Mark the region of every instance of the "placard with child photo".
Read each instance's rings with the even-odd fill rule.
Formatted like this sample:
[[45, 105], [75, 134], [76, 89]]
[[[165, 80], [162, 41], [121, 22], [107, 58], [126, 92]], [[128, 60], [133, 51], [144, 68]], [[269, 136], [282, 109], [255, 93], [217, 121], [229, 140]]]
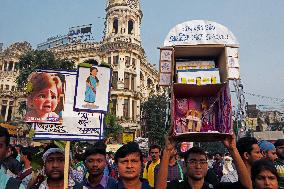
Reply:
[[64, 78], [60, 78], [58, 74], [54, 74], [42, 72], [34, 72], [28, 77], [27, 90], [28, 95], [27, 98], [27, 111], [25, 117], [25, 121], [28, 122], [53, 123], [58, 123], [62, 122], [63, 99], [64, 95]]

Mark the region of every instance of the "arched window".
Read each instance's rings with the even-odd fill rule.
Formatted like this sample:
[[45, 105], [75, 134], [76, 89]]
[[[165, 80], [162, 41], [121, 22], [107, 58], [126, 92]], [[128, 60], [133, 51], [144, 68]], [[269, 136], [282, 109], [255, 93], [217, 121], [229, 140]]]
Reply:
[[128, 34], [133, 34], [134, 24], [132, 20], [129, 20], [128, 23]]
[[118, 32], [118, 20], [116, 17], [113, 22], [113, 33], [117, 34]]
[[147, 80], [147, 87], [150, 88], [151, 87], [153, 83], [151, 79], [149, 77]]

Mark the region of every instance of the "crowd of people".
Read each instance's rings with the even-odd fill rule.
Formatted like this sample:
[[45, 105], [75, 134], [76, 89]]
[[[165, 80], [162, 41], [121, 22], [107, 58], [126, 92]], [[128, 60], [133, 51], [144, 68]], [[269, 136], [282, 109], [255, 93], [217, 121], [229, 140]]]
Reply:
[[[169, 137], [165, 137], [165, 146], [162, 148], [156, 144], [149, 147], [149, 157], [142, 152], [137, 143], [133, 142], [125, 144], [114, 153], [107, 153], [105, 144], [101, 141], [89, 146], [81, 155], [73, 154], [70, 158], [71, 165], [69, 171], [68, 188], [79, 189], [166, 189], [221, 189], [225, 188], [234, 189], [284, 189], [284, 139], [277, 140], [274, 144], [268, 141], [258, 141], [252, 137], [246, 137], [240, 138], [237, 142], [234, 134], [226, 138], [223, 143], [228, 152], [224, 154], [218, 152], [212, 153], [208, 153], [199, 147], [192, 147], [186, 152], [181, 154], [178, 150], [178, 145]], [[36, 171], [32, 161], [33, 155], [38, 153], [39, 149], [34, 147], [25, 147], [18, 145], [14, 146], [10, 145], [10, 137], [8, 131], [4, 128], [0, 128], [0, 189], [64, 189], [64, 171], [65, 155], [64, 151], [53, 144], [46, 145], [42, 152], [42, 166]]]

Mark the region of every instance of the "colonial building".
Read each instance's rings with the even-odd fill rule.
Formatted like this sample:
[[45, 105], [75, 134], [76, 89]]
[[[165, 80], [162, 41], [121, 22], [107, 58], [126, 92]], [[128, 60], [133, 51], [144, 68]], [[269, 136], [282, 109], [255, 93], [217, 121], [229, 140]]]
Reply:
[[70, 59], [74, 61], [78, 64], [86, 60], [92, 59], [99, 63], [105, 62], [111, 64], [113, 70], [112, 81], [111, 100], [112, 104], [111, 108], [111, 112], [121, 119], [123, 126], [131, 130], [139, 129], [140, 117], [140, 108], [141, 102], [147, 98], [149, 94], [159, 92], [158, 81], [158, 72], [146, 59], [145, 52], [141, 44], [141, 35], [140, 31], [142, 16], [139, 0], [109, 0], [107, 2], [104, 33], [103, 40], [99, 42], [80, 42], [65, 44], [61, 43], [49, 49], [56, 54], [57, 57]]
[[[129, 130], [140, 130], [140, 110], [141, 102], [147, 99], [150, 94], [155, 94], [161, 92], [158, 86], [158, 71], [147, 61], [144, 50], [141, 44], [141, 35], [140, 30], [143, 13], [140, 9], [140, 4], [139, 0], [107, 0], [104, 34], [102, 41], [98, 42], [89, 41], [85, 42], [78, 41], [74, 42], [66, 41], [68, 34], [54, 39], [50, 39], [46, 42], [41, 44], [39, 49], [47, 49], [53, 52], [57, 57], [72, 60], [77, 64], [90, 59], [99, 63], [109, 63], [113, 69], [111, 95], [111, 112], [117, 116], [121, 121], [122, 125]], [[13, 68], [6, 64], [2, 68], [3, 72]], [[6, 88], [6, 83], [3, 83], [3, 88]], [[8, 87], [13, 86], [11, 83]], [[10, 62], [10, 59], [5, 62]]]
[[22, 117], [19, 113], [18, 108], [21, 101], [25, 101], [24, 95], [21, 91], [17, 89], [17, 85], [15, 80], [19, 73], [16, 69], [16, 64], [18, 61], [20, 56], [31, 49], [31, 45], [26, 42], [21, 43], [17, 43], [13, 44], [2, 52], [0, 52], [0, 99], [1, 121], [8, 122], [15, 122], [20, 121]]

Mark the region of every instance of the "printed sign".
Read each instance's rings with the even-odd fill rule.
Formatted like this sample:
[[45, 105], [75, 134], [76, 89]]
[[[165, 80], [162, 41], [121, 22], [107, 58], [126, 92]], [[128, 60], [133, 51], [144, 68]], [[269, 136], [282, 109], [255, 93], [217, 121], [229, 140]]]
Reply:
[[[62, 108], [60, 108], [59, 121], [46, 121], [43, 119], [35, 119], [33, 126], [35, 130], [35, 134], [34, 139], [45, 140], [92, 140], [101, 139], [103, 136], [103, 124], [104, 114], [100, 113], [78, 112], [73, 109], [74, 105], [74, 101], [76, 81], [77, 72], [51, 71], [44, 70], [37, 73], [37, 74], [42, 73], [49, 74], [48, 78], [49, 77], [59, 77], [64, 84], [62, 87], [62, 91], [64, 91], [65, 96], [59, 96], [63, 98], [59, 100], [62, 101]], [[47, 102], [42, 102], [43, 106], [42, 110], [49, 111], [53, 110], [55, 105], [47, 105], [46, 106]], [[52, 95], [54, 96], [50, 99], [56, 99], [56, 94], [55, 89], [52, 88], [47, 90], [49, 96]], [[45, 97], [43, 94], [39, 93], [42, 96], [39, 96], [41, 101]]]
[[123, 143], [126, 144], [126, 143], [134, 141], [134, 133], [123, 133], [123, 138], [122, 136], [123, 140]]
[[171, 73], [160, 73], [160, 76], [159, 85], [164, 86], [170, 86], [172, 81]]
[[164, 46], [169, 47], [167, 46], [183, 45], [187, 45], [210, 44], [222, 44], [235, 45], [239, 44], [233, 33], [224, 26], [215, 22], [204, 20], [194, 20], [192, 21], [188, 21], [177, 25], [173, 28], [171, 29], [166, 38], [164, 41]]
[[161, 61], [172, 61], [172, 50], [161, 50]]
[[77, 83], [75, 95], [75, 99], [74, 108], [77, 111], [92, 112], [96, 112], [105, 113], [108, 111], [108, 107], [110, 92], [110, 84], [111, 72], [110, 68], [95, 66], [91, 66], [90, 68], [82, 67], [78, 67]]

